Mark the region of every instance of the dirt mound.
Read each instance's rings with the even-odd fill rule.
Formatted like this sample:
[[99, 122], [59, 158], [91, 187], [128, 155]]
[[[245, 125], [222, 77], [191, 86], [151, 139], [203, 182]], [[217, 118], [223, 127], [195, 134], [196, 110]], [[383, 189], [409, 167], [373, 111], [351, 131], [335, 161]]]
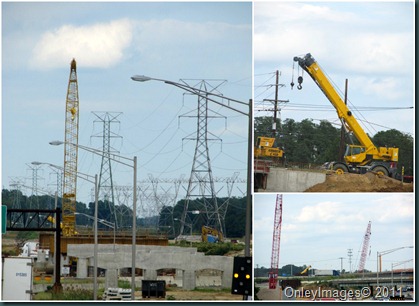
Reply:
[[356, 174], [346, 173], [342, 175], [334, 174], [327, 174], [325, 182], [313, 186], [304, 192], [413, 192], [413, 183], [404, 183], [386, 176], [381, 175], [370, 172], [367, 173], [362, 175]]

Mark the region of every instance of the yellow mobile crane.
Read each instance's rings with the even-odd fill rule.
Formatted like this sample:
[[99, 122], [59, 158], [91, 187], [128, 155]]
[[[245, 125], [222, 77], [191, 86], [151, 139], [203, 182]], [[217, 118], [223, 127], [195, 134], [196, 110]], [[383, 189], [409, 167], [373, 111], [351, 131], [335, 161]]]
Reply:
[[[348, 145], [344, 157], [345, 162], [331, 162], [329, 166], [339, 174], [343, 174], [344, 172], [359, 173], [361, 174], [369, 171], [388, 176], [394, 177], [397, 171], [398, 153], [399, 148], [389, 147], [376, 147], [360, 125], [325, 74], [312, 55], [309, 53], [302, 57], [294, 57], [294, 61], [298, 63], [303, 70], [307, 72], [322, 91], [335, 108], [337, 112], [338, 116], [347, 132], [353, 133], [361, 145]], [[298, 76], [298, 89], [302, 88], [301, 84], [303, 81], [302, 76]]]

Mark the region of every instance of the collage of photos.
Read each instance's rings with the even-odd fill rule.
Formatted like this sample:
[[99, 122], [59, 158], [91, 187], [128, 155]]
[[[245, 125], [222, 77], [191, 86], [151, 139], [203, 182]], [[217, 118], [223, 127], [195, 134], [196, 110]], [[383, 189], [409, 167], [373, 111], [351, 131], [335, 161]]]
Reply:
[[177, 1], [91, 2], [1, 2], [2, 37], [2, 146], [1, 249], [2, 253], [0, 302], [179, 302], [261, 303], [266, 302], [370, 302], [393, 301], [415, 302], [415, 184], [414, 180], [415, 84], [415, 5], [414, 1], [328, 2], [268, 1], [257, 0], [225, 2]]
[[255, 300], [271, 301], [414, 301], [415, 212], [413, 187], [414, 161], [414, 90], [413, 79], [414, 48], [412, 8], [410, 3], [254, 3], [254, 137], [255, 141], [254, 162], [254, 192], [253, 245]]

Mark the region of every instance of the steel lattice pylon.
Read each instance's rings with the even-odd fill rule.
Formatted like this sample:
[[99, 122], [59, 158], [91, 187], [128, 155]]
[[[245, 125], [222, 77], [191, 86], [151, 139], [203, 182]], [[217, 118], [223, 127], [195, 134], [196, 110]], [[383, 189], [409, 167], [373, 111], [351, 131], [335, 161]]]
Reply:
[[99, 120], [94, 122], [100, 122], [103, 127], [102, 134], [99, 136], [93, 135], [96, 137], [102, 137], [102, 149], [103, 153], [99, 178], [98, 188], [99, 196], [104, 202], [108, 204], [113, 220], [107, 220], [114, 223], [116, 228], [118, 227], [118, 219], [116, 213], [114, 191], [112, 172], [111, 162], [111, 158], [110, 156], [111, 152], [118, 152], [111, 148], [111, 138], [118, 138], [122, 137], [111, 132], [111, 123], [119, 123], [117, 117], [123, 113], [120, 112], [92, 112]]
[[[200, 214], [204, 216], [206, 225], [216, 229], [224, 234], [225, 232], [225, 227], [222, 221], [222, 213], [218, 204], [215, 190], [208, 145], [208, 141], [213, 139], [208, 138], [208, 134], [212, 134], [208, 130], [208, 119], [209, 115], [208, 100], [206, 97], [198, 96], [197, 121], [196, 139], [196, 144], [191, 173], [188, 185], [184, 209], [181, 218], [180, 235], [184, 234], [185, 225], [189, 222], [188, 226], [192, 227], [193, 220], [187, 221], [190, 201], [194, 199], [199, 202], [199, 208]], [[203, 92], [213, 91], [217, 87], [208, 89], [209, 84], [205, 81], [201, 81], [198, 88]]]
[[280, 241], [282, 221], [282, 194], [278, 194], [276, 200], [275, 212], [274, 221], [273, 238], [272, 242], [271, 265], [269, 276], [269, 289], [276, 289], [277, 280], [278, 276], [279, 263], [280, 247]]
[[63, 217], [62, 224], [62, 231], [64, 236], [72, 236], [75, 232], [76, 195], [77, 175], [78, 143], [79, 111], [79, 103], [78, 88], [76, 68], [76, 60], [72, 59], [66, 101], [65, 124], [65, 136], [64, 159], [64, 176], [62, 202], [62, 213]]

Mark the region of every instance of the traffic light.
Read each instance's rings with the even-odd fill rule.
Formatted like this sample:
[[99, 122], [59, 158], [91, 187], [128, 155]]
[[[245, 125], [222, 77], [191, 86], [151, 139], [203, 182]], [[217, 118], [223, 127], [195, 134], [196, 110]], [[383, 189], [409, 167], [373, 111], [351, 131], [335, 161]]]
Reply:
[[252, 257], [234, 257], [233, 276], [231, 293], [234, 294], [245, 295], [252, 296], [252, 282], [253, 284], [252, 275]]

